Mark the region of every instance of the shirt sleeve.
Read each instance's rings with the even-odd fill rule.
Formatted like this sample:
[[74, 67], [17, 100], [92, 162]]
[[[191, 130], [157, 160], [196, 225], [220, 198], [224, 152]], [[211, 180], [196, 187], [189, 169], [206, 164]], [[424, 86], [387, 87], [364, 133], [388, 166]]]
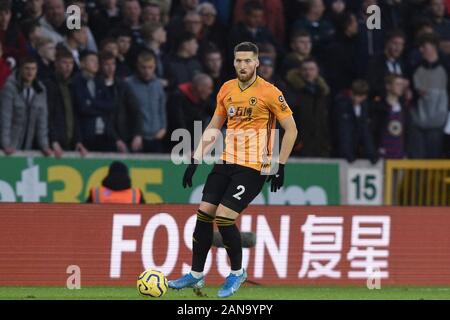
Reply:
[[224, 94], [225, 96], [224, 84], [219, 91], [217, 95], [216, 102], [216, 108], [214, 114], [214, 115], [227, 116], [227, 113], [226, 108], [224, 104]]
[[278, 88], [274, 87], [273, 88], [268, 98], [268, 106], [270, 110], [274, 113], [278, 121], [283, 120], [283, 119], [288, 117], [288, 116], [292, 115], [292, 110], [291, 110], [282, 93]]

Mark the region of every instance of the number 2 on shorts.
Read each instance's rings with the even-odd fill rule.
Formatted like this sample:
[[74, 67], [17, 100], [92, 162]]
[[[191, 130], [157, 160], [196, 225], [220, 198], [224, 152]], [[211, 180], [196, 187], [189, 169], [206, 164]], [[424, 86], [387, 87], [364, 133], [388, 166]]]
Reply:
[[233, 195], [233, 197], [239, 200], [241, 200], [241, 197], [240, 197], [245, 191], [245, 187], [242, 185], [241, 185], [237, 186], [238, 193], [237, 191], [237, 193]]

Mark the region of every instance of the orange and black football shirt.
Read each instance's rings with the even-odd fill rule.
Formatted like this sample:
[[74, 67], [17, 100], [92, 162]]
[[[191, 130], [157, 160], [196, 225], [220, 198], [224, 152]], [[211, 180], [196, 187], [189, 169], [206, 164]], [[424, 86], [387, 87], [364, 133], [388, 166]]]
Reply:
[[227, 117], [227, 125], [225, 141], [225, 148], [223, 153], [221, 159], [229, 163], [233, 163], [255, 169], [259, 171], [263, 168], [270, 167], [276, 122], [292, 115], [292, 111], [285, 100], [281, 91], [272, 84], [257, 76], [255, 81], [247, 88], [243, 90], [239, 87], [238, 79], [229, 80], [223, 84], [217, 96], [217, 103], [215, 114]]

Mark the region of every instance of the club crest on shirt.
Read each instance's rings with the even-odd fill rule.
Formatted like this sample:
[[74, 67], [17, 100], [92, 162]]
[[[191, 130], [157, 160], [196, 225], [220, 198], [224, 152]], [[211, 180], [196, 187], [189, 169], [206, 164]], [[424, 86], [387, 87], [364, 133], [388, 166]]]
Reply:
[[257, 102], [257, 98], [255, 97], [251, 97], [249, 100], [250, 107], [251, 106], [255, 106]]
[[401, 135], [403, 131], [403, 127], [401, 122], [397, 120], [392, 120], [394, 121], [390, 121], [388, 125], [388, 130], [391, 135], [397, 137]]

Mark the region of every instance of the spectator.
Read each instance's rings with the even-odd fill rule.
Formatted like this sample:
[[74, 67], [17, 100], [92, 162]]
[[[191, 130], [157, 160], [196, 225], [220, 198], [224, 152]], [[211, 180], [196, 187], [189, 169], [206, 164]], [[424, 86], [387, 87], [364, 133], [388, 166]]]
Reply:
[[299, 30], [292, 33], [290, 40], [290, 47], [291, 51], [287, 54], [282, 63], [281, 74], [285, 77], [288, 72], [293, 69], [300, 68], [302, 62], [306, 59], [311, 57], [312, 46], [312, 42], [311, 37], [308, 31], [304, 30]]
[[309, 5], [306, 12], [305, 16], [295, 22], [293, 26], [293, 30], [306, 30], [310, 33], [312, 40], [314, 52], [313, 50], [313, 54], [321, 58], [324, 54], [324, 49], [328, 46], [334, 35], [335, 31], [332, 25], [329, 21], [324, 18], [325, 7], [322, 0], [311, 0], [307, 2]]
[[338, 26], [336, 38], [330, 46], [328, 50], [333, 55], [333, 59], [326, 59], [325, 63], [326, 67], [326, 76], [330, 84], [333, 98], [344, 90], [349, 90], [353, 82], [358, 76], [358, 66], [364, 63], [358, 56], [358, 46], [357, 42], [358, 30], [359, 27], [357, 22], [356, 17], [353, 13], [345, 13]]
[[433, 27], [433, 23], [428, 20], [423, 20], [418, 22], [415, 29], [413, 42], [412, 47], [408, 49], [407, 65], [410, 70], [415, 68], [419, 65], [422, 60], [422, 58], [419, 46], [420, 46], [420, 40], [424, 34], [436, 34]]
[[330, 22], [335, 28], [342, 24], [342, 20], [347, 12], [352, 12], [348, 10], [346, 2], [343, 0], [332, 0], [327, 2], [329, 3], [323, 17]]
[[42, 28], [38, 22], [32, 22], [23, 27], [26, 41], [27, 55], [30, 56], [37, 56], [37, 54], [36, 45], [39, 39], [43, 37], [42, 34]]
[[440, 36], [440, 48], [445, 55], [450, 55], [450, 20], [446, 16], [446, 11], [445, 7], [444, 0], [430, 0], [430, 8], [432, 20], [434, 24], [434, 29], [436, 33]]
[[290, 71], [287, 76], [288, 85], [297, 93], [293, 110], [293, 115], [298, 128], [302, 128], [302, 135], [300, 143], [298, 141], [294, 150], [294, 154], [306, 157], [327, 157], [330, 153], [328, 107], [330, 90], [324, 79], [320, 76], [317, 62], [312, 59], [305, 59], [302, 64], [300, 69], [295, 69]]
[[68, 50], [72, 53], [75, 64], [75, 70], [78, 71], [80, 67], [80, 54], [83, 50], [82, 48], [86, 47], [87, 43], [87, 30], [86, 25], [82, 23], [80, 29], [72, 29], [67, 31], [65, 38], [64, 44]]
[[266, 56], [271, 58], [275, 65], [277, 65], [278, 57], [276, 49], [272, 44], [268, 42], [263, 42], [265, 43], [257, 43], [257, 45], [259, 48], [259, 56]]
[[405, 134], [407, 123], [407, 111], [404, 103], [402, 97], [406, 88], [406, 83], [405, 79], [398, 75], [394, 74], [390, 74], [385, 78], [386, 94], [378, 103], [374, 104], [373, 117], [373, 127], [375, 131], [375, 142], [380, 156], [387, 159], [400, 159], [406, 156]]
[[137, 0], [124, 0], [122, 4], [122, 15], [123, 20], [120, 28], [126, 30], [131, 33], [132, 39], [132, 45], [142, 45], [141, 29], [141, 25], [140, 18], [142, 12], [140, 2]]
[[284, 97], [289, 105], [295, 105], [295, 95], [292, 91], [287, 85], [287, 84], [283, 79], [276, 71], [276, 67], [275, 62], [273, 58], [260, 52], [259, 59], [260, 64], [257, 72], [260, 77], [269, 82], [273, 84], [279, 89], [283, 92]]
[[88, 199], [85, 201], [88, 203], [112, 203], [135, 204], [145, 204], [144, 196], [141, 189], [131, 187], [131, 180], [128, 171], [128, 167], [123, 162], [117, 161], [113, 161], [109, 167], [108, 171], [108, 175], [104, 178], [100, 187], [94, 187], [90, 190]]
[[76, 5], [80, 10], [81, 18], [81, 22], [84, 26], [86, 28], [86, 32], [87, 36], [86, 45], [81, 48], [81, 49], [95, 52], [99, 51], [93, 34], [89, 26], [89, 17], [86, 11], [86, 5], [84, 0], [71, 0], [69, 5]]
[[337, 119], [338, 157], [345, 158], [348, 162], [352, 162], [358, 158], [370, 159], [371, 163], [376, 163], [378, 159], [378, 155], [376, 149], [374, 139], [371, 130], [369, 110], [370, 106], [368, 101], [369, 87], [365, 80], [356, 79], [352, 84], [350, 92], [344, 93], [339, 96], [337, 100], [335, 114], [337, 116], [332, 118]]
[[231, 24], [231, 18], [233, 14], [234, 0], [206, 0], [210, 3], [214, 5], [214, 6], [217, 10], [217, 19], [222, 25], [227, 26]]
[[120, 29], [116, 34], [116, 40], [118, 47], [117, 65], [117, 69], [121, 71], [121, 74], [131, 75], [133, 66], [130, 60], [133, 60], [130, 58], [131, 54], [132, 36], [130, 32], [125, 29]]
[[56, 50], [55, 43], [49, 38], [40, 38], [38, 42], [36, 47], [38, 55], [37, 57], [38, 65], [38, 77], [41, 81], [45, 81], [53, 73]]
[[194, 148], [197, 141], [194, 141], [194, 131], [195, 121], [200, 121], [202, 124], [202, 129], [208, 124], [214, 112], [214, 105], [210, 105], [211, 101], [210, 97], [213, 91], [213, 82], [210, 76], [200, 73], [193, 78], [192, 82], [183, 83], [179, 85], [177, 89], [170, 98], [169, 105], [169, 115], [170, 131], [177, 129], [184, 129], [188, 130], [191, 138], [191, 147]]
[[16, 23], [13, 22], [11, 18], [12, 14], [11, 8], [11, 4], [10, 0], [0, 1], [0, 41], [3, 47], [3, 54], [6, 59], [10, 58], [14, 59], [14, 64], [27, 55], [26, 40]]
[[98, 58], [97, 54], [91, 51], [84, 51], [80, 58], [81, 71], [73, 79], [72, 93], [74, 98], [74, 106], [79, 120], [81, 139], [84, 146], [90, 151], [115, 151], [117, 148], [115, 139], [114, 128], [112, 121], [114, 115], [117, 109], [115, 103], [101, 78], [97, 75], [99, 68]]
[[225, 81], [225, 76], [223, 68], [223, 57], [221, 52], [215, 45], [211, 45], [203, 52], [203, 63], [204, 69], [206, 74], [210, 76], [213, 82], [213, 90], [212, 99], [214, 100], [212, 104], [215, 105], [215, 100], [218, 93], [221, 87]]
[[162, 15], [161, 8], [159, 4], [155, 2], [148, 2], [146, 3], [145, 3], [142, 9], [142, 22], [145, 23], [149, 23], [162, 24]]
[[391, 32], [386, 38], [385, 48], [383, 53], [372, 58], [369, 64], [367, 74], [367, 78], [371, 92], [370, 96], [378, 99], [385, 95], [385, 89], [384, 80], [387, 75], [394, 74], [406, 77], [408, 76], [406, 68], [406, 64], [403, 59], [403, 55], [405, 44], [405, 34], [401, 31], [397, 30]]
[[380, 2], [380, 9], [382, 13], [381, 17], [382, 21], [381, 22], [385, 30], [396, 30], [400, 29], [402, 30], [406, 28], [407, 22], [407, 1], [403, 0], [386, 0]]
[[201, 64], [197, 58], [198, 44], [196, 37], [191, 33], [184, 33], [180, 38], [176, 53], [169, 56], [165, 65], [166, 73], [169, 83], [169, 89], [171, 90], [176, 88], [179, 84], [191, 81], [194, 75], [202, 71], [202, 67]]
[[[169, 36], [168, 38], [171, 39], [178, 36], [181, 30], [185, 31], [184, 30], [184, 24], [183, 20], [187, 13], [191, 11], [196, 11], [199, 4], [199, 0], [180, 0], [178, 5], [172, 5], [172, 13], [171, 18], [167, 26], [167, 32]], [[172, 46], [172, 42], [170, 42], [167, 49], [171, 52], [175, 49], [177, 49]]]
[[208, 44], [212, 43], [216, 46], [224, 53], [226, 49], [226, 43], [222, 40], [227, 38], [227, 34], [226, 30], [217, 18], [217, 10], [211, 3], [205, 2], [198, 6], [197, 11], [200, 14], [203, 25], [203, 38], [204, 42]]
[[162, 24], [158, 23], [145, 23], [142, 27], [142, 31], [143, 43], [139, 50], [140, 51], [145, 50], [149, 50], [154, 54], [156, 61], [156, 76], [163, 81], [164, 86], [167, 86], [167, 82], [164, 78], [163, 53], [162, 47], [166, 43], [167, 35], [165, 30]]
[[[145, 8], [147, 12], [143, 12], [143, 19], [145, 19], [144, 15], [148, 19], [152, 20], [156, 20], [156, 17], [159, 15], [159, 19], [158, 22], [163, 24], [165, 27], [169, 22], [170, 17], [169, 16], [170, 10], [172, 6], [173, 1], [171, 0], [148, 0]], [[158, 13], [159, 10], [159, 14]]]
[[[25, 7], [25, 11], [22, 19], [28, 23], [32, 22], [37, 23], [39, 19], [43, 16], [43, 10], [44, 0], [30, 0], [26, 2]], [[21, 23], [22, 24], [23, 20]]]
[[422, 61], [418, 67], [412, 72], [413, 88], [416, 93], [416, 101], [415, 106], [411, 112], [412, 122], [410, 132], [410, 156], [413, 158], [438, 158], [442, 156], [443, 148], [443, 130], [446, 122], [448, 111], [448, 88], [449, 84], [447, 68], [441, 60], [438, 51], [438, 42], [437, 38], [431, 35], [424, 35], [420, 42], [420, 49], [422, 56]]
[[79, 130], [78, 121], [74, 108], [74, 103], [71, 86], [72, 81], [71, 77], [74, 69], [74, 61], [71, 52], [62, 47], [57, 50], [54, 66], [54, 73], [44, 82], [47, 89], [47, 96], [49, 116], [49, 137], [52, 148], [57, 158], [62, 157], [64, 150], [78, 150], [83, 157], [87, 154], [87, 150], [81, 142], [81, 138]]
[[119, 58], [119, 47], [117, 42], [116, 39], [112, 38], [113, 37], [104, 38], [100, 45], [100, 48], [101, 52], [108, 52], [112, 54], [115, 58], [116, 60], [116, 72], [115, 74], [118, 78], [123, 79], [131, 75], [131, 71], [127, 64], [125, 63], [121, 63], [120, 59]]
[[37, 78], [37, 61], [31, 57], [22, 59], [18, 71], [10, 75], [0, 94], [1, 108], [1, 139], [3, 149], [6, 155], [12, 154], [18, 150], [30, 150], [39, 148], [45, 156], [50, 156], [52, 152], [49, 146], [48, 135], [48, 118], [47, 99], [45, 87]]
[[[0, 43], [0, 90], [2, 89], [6, 82], [8, 78], [11, 74], [12, 73], [12, 69], [9, 63], [3, 57], [3, 51], [1, 41]], [[1, 105], [0, 107], [1, 109]]]
[[118, 151], [125, 153], [130, 149], [133, 151], [139, 151], [142, 147], [142, 126], [141, 121], [142, 117], [136, 99], [125, 82], [118, 78], [115, 73], [116, 69], [116, 60], [113, 54], [107, 51], [100, 54], [101, 76], [108, 91], [113, 100], [119, 105], [114, 116], [113, 122], [114, 128], [113, 133], [116, 133], [115, 140]]
[[161, 81], [156, 77], [155, 72], [156, 65], [155, 58], [151, 52], [143, 51], [138, 55], [137, 62], [137, 73], [126, 80], [129, 88], [136, 98], [139, 109], [142, 115], [142, 129], [143, 135], [142, 152], [160, 153], [164, 151], [163, 140], [166, 134], [167, 130], [166, 99], [165, 93]]
[[196, 10], [199, 4], [199, 0], [180, 0], [178, 5], [173, 5], [172, 8], [172, 18], [173, 22], [178, 23], [179, 23], [186, 14], [187, 12]]
[[[284, 8], [282, 0], [258, 0], [264, 11], [265, 20], [264, 24], [276, 38], [282, 43], [285, 39], [285, 23]], [[249, 0], [237, 0], [234, 7], [234, 25], [245, 20], [245, 12], [244, 8], [246, 3]]]
[[64, 41], [63, 35], [67, 29], [66, 27], [65, 8], [63, 0], [45, 0], [44, 7], [44, 14], [39, 20], [40, 25], [42, 26], [42, 30], [43, 36], [52, 39], [54, 43], [59, 43]]
[[282, 49], [278, 44], [275, 38], [269, 30], [264, 25], [264, 9], [257, 0], [252, 0], [245, 3], [244, 8], [244, 12], [245, 16], [243, 21], [232, 27], [230, 31], [229, 38], [228, 49], [227, 53], [231, 60], [234, 47], [239, 43], [247, 41], [255, 43], [271, 43], [277, 50], [279, 56], [281, 55]]
[[116, 26], [119, 25], [122, 19], [121, 12], [117, 0], [101, 0], [97, 9], [89, 20], [89, 26], [93, 33], [98, 44], [106, 37], [110, 36], [110, 30]]
[[363, 0], [361, 5], [361, 9], [359, 13], [358, 42], [358, 56], [363, 63], [363, 64], [357, 66], [358, 70], [358, 76], [363, 78], [366, 74], [366, 67], [367, 63], [372, 57], [382, 53], [384, 49], [384, 29], [371, 29], [367, 28], [367, 19], [369, 18], [369, 14], [367, 12], [367, 8], [372, 5], [378, 5], [378, 0]]
[[175, 50], [181, 36], [185, 33], [192, 33], [196, 38], [199, 45], [202, 43], [203, 31], [203, 26], [201, 18], [199, 14], [195, 11], [188, 11], [181, 20], [181, 24], [179, 24], [179, 29], [169, 29], [168, 38], [169, 40], [166, 47], [167, 51], [172, 53]]

